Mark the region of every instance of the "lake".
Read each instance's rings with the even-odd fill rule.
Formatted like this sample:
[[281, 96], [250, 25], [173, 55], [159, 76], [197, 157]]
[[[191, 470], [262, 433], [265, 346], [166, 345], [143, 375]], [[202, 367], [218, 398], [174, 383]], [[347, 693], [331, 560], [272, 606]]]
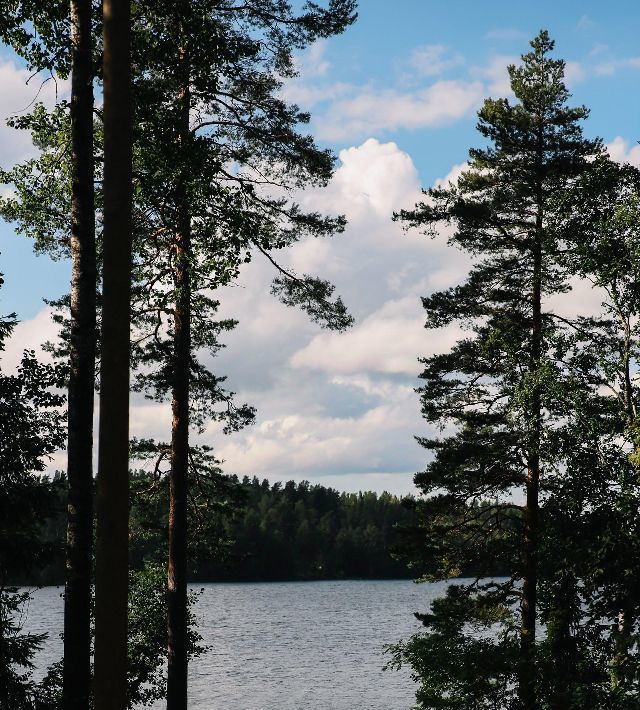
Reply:
[[[194, 585], [195, 589], [203, 589], [196, 608], [203, 642], [212, 648], [190, 666], [190, 710], [369, 710], [410, 710], [414, 700], [414, 685], [407, 671], [382, 671], [387, 658], [383, 653], [384, 646], [407, 637], [422, 627], [413, 616], [413, 611], [427, 611], [431, 600], [443, 593], [445, 584], [416, 584], [406, 580], [378, 581], [338, 581], [248, 584], [212, 584]], [[25, 620], [25, 630], [49, 633], [49, 642], [35, 660], [39, 670], [61, 656], [62, 587], [48, 587], [36, 591]]]

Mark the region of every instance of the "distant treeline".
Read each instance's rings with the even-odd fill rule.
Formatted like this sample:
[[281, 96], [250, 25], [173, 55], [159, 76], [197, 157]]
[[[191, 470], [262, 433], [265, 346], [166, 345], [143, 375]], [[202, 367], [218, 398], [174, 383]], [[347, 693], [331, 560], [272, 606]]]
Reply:
[[202, 562], [193, 573], [197, 580], [241, 581], [411, 577], [406, 565], [393, 559], [389, 551], [397, 533], [395, 525], [409, 522], [412, 514], [397, 497], [388, 493], [377, 494], [373, 492], [347, 493], [302, 481], [271, 484], [266, 480], [245, 477], [240, 484], [247, 497], [246, 508], [237, 521], [231, 523], [229, 538], [232, 542], [227, 563], [208, 559]]
[[[397, 526], [412, 523], [414, 512], [399, 497], [388, 493], [377, 494], [373, 492], [347, 493], [307, 482], [272, 483], [255, 477], [233, 478], [238, 500], [235, 514], [212, 511], [205, 514], [220, 518], [209, 530], [214, 530], [216, 539], [210, 542], [211, 554], [194, 554], [190, 564], [190, 579], [197, 582], [302, 580], [358, 578], [374, 579], [415, 577], [404, 563], [393, 558], [390, 551], [398, 537]], [[150, 506], [148, 499], [134, 494], [132, 501], [131, 565], [135, 568], [141, 567], [145, 559], [161, 558], [165, 551], [166, 509], [159, 498]], [[63, 557], [61, 553], [44, 569], [34, 571], [33, 579], [19, 580], [24, 583], [61, 584], [64, 580]], [[50, 521], [46, 529], [47, 540], [61, 551], [65, 527], [61, 504], [59, 516]], [[60, 501], [64, 495], [64, 481], [60, 481]], [[199, 540], [198, 548], [207, 548], [207, 540]]]

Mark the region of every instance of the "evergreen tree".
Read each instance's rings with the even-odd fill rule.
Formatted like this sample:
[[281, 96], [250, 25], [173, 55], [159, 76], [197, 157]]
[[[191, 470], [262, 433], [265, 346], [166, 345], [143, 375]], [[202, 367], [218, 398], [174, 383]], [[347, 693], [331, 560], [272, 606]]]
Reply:
[[560, 533], [565, 541], [563, 566], [579, 583], [574, 582], [567, 617], [574, 620], [565, 635], [578, 665], [574, 670], [578, 687], [573, 707], [583, 707], [587, 697], [592, 708], [637, 708], [640, 672], [637, 641], [639, 632], [638, 539], [640, 488], [637, 475], [638, 389], [635, 374], [639, 359], [638, 316], [640, 309], [640, 254], [638, 250], [638, 225], [640, 221], [640, 170], [630, 165], [619, 165], [603, 158], [595, 161], [571, 188], [559, 194], [558, 205], [562, 218], [557, 232], [564, 240], [563, 259], [574, 278], [590, 281], [602, 298], [601, 312], [575, 320], [569, 364], [580, 380], [576, 390], [583, 403], [572, 407], [572, 425], [565, 430], [559, 443], [566, 452], [567, 472], [547, 503], [554, 520], [565, 519]]
[[[395, 649], [397, 662], [410, 661], [423, 681], [418, 697], [423, 707], [514, 707], [531, 710], [542, 706], [536, 632], [539, 619], [539, 583], [547, 530], [541, 527], [540, 502], [546, 485], [562, 472], [562, 461], [553, 446], [553, 433], [564, 415], [565, 395], [575, 384], [562, 362], [562, 324], [545, 304], [549, 296], [567, 291], [565, 270], [558, 259], [558, 240], [553, 228], [558, 218], [553, 197], [584, 171], [590, 159], [600, 151], [600, 143], [583, 138], [580, 123], [588, 114], [586, 107], [568, 108], [569, 95], [563, 82], [565, 62], [549, 57], [554, 44], [544, 30], [531, 43], [532, 51], [522, 57], [522, 65], [508, 67], [516, 102], [488, 99], [480, 111], [478, 129], [489, 145], [470, 151], [470, 166], [456, 185], [430, 190], [426, 201], [398, 216], [407, 225], [433, 233], [442, 223], [455, 226], [449, 242], [476, 257], [467, 282], [424, 299], [429, 329], [460, 322], [469, 333], [450, 352], [424, 359], [422, 411], [428, 421], [453, 432], [442, 437], [419, 439], [434, 457], [424, 472], [416, 475], [415, 482], [427, 498], [422, 505], [426, 551], [437, 560], [427, 577], [441, 579], [455, 576], [466, 566], [473, 565], [479, 578], [493, 576], [498, 569], [508, 570], [508, 579], [454, 585], [423, 620], [431, 632]], [[470, 633], [473, 628], [487, 628], [491, 633]]]
[[[170, 647], [179, 651], [170, 653], [170, 677], [176, 673], [179, 703], [186, 702], [185, 624], [186, 562], [186, 485], [189, 462], [189, 426], [199, 427], [208, 419], [226, 419], [229, 431], [251, 419], [251, 408], [236, 407], [217, 376], [197, 357], [204, 349], [216, 351], [219, 333], [234, 326], [233, 321], [216, 321], [215, 289], [236, 277], [240, 265], [258, 251], [265, 254], [279, 272], [272, 289], [286, 304], [304, 307], [313, 319], [343, 329], [351, 322], [340, 299], [331, 300], [333, 287], [323, 280], [286, 271], [271, 254], [307, 235], [322, 236], [343, 230], [344, 219], [304, 213], [286, 193], [303, 185], [327, 183], [333, 168], [333, 156], [315, 147], [311, 138], [297, 132], [297, 126], [309, 117], [277, 97], [283, 80], [295, 74], [292, 53], [318, 38], [338, 33], [355, 19], [353, 0], [332, 0], [325, 9], [313, 3], [296, 15], [288, 3], [276, 2], [253, 5], [213, 1], [136, 4], [134, 34], [136, 122], [135, 175], [136, 179], [134, 293], [135, 362], [141, 367], [139, 386], [157, 399], [171, 398], [174, 412], [171, 452], [174, 463], [170, 558]], [[66, 164], [59, 156], [65, 136], [65, 111], [63, 106], [48, 116], [41, 108], [15, 124], [32, 130], [44, 150], [40, 160], [5, 174], [4, 179], [15, 183], [20, 199], [3, 201], [3, 213], [36, 237], [41, 248], [64, 251], [68, 236], [61, 215], [68, 200]], [[34, 180], [35, 165], [43, 177]]]
[[325, 184], [332, 172], [333, 158], [315, 147], [310, 137], [297, 134], [297, 125], [309, 118], [276, 97], [283, 78], [294, 74], [292, 52], [319, 37], [338, 33], [353, 20], [353, 1], [330, 2], [327, 11], [315, 5], [296, 17], [288, 3], [277, 2], [256, 6], [208, 0], [193, 4], [178, 0], [174, 3], [140, 5], [134, 47], [139, 128], [138, 159], [142, 192], [138, 207], [140, 236], [134, 296], [139, 298], [138, 362], [157, 368], [148, 378], [143, 372], [138, 384], [160, 399], [170, 395], [172, 410], [169, 529], [168, 598], [169, 627], [168, 708], [184, 708], [187, 701], [186, 627], [187, 519], [190, 456], [189, 427], [201, 427], [206, 418], [226, 418], [229, 431], [244, 424], [253, 414], [247, 407], [236, 410], [217, 379], [196, 355], [202, 347], [215, 351], [219, 331], [233, 326], [232, 322], [216, 323], [213, 290], [235, 278], [240, 265], [256, 250], [265, 254], [280, 272], [273, 289], [287, 303], [304, 307], [313, 319], [341, 329], [350, 323], [341, 300], [330, 301], [332, 287], [320, 279], [292, 274], [278, 265], [269, 252], [289, 245], [305, 235], [324, 236], [340, 230], [344, 221], [301, 212], [285, 193], [307, 184]]

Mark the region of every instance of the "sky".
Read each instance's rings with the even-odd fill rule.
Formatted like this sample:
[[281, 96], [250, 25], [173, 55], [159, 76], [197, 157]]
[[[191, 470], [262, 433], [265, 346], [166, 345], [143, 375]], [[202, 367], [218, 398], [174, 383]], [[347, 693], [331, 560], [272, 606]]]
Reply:
[[[455, 178], [463, 168], [469, 148], [479, 144], [475, 115], [485, 97], [509, 96], [506, 66], [528, 50], [528, 41], [545, 27], [556, 41], [556, 55], [567, 60], [566, 79], [575, 103], [592, 109], [584, 133], [602, 137], [614, 159], [639, 163], [640, 51], [637, 47], [640, 5], [623, 0], [604, 2], [577, 0], [524, 2], [452, 0], [446, 3], [431, 0], [361, 0], [358, 21], [341, 36], [318, 42], [297, 58], [300, 76], [283, 87], [283, 96], [313, 114], [309, 130], [338, 156], [336, 173], [327, 188], [298, 194], [302, 206], [348, 217], [345, 234], [299, 243], [285, 259], [298, 272], [316, 273], [334, 282], [357, 322], [344, 334], [328, 333], [270, 297], [271, 265], [254, 259], [236, 284], [221, 291], [222, 314], [241, 321], [212, 366], [239, 398], [257, 407], [257, 423], [242, 432], [227, 436], [211, 424], [199, 440], [214, 447], [227, 472], [279, 480], [307, 480], [345, 490], [388, 490], [402, 495], [414, 491], [412, 476], [424, 467], [427, 456], [413, 437], [433, 433], [420, 417], [418, 358], [448, 349], [460, 334], [454, 326], [442, 331], [426, 331], [420, 297], [463, 281], [469, 263], [466, 256], [447, 245], [445, 233], [434, 239], [404, 231], [390, 219], [394, 211], [414, 205], [424, 188]], [[42, 298], [54, 298], [68, 290], [69, 264], [33, 255], [30, 242], [0, 223], [0, 270], [6, 277], [0, 296], [0, 313], [16, 312], [21, 321], [3, 359], [3, 369], [15, 364], [23, 347], [36, 347], [56, 333]], [[0, 50], [0, 119], [24, 109], [33, 100], [38, 86], [7, 48]], [[132, 435], [169, 438], [169, 408], [132, 396]], [[0, 164], [4, 167], [33, 154], [27, 137], [0, 124]], [[69, 90], [66, 84], [42, 86], [39, 97], [50, 103]], [[586, 310], [597, 307], [597, 296], [581, 289], [573, 297]], [[64, 453], [58, 455], [51, 466], [64, 469]]]

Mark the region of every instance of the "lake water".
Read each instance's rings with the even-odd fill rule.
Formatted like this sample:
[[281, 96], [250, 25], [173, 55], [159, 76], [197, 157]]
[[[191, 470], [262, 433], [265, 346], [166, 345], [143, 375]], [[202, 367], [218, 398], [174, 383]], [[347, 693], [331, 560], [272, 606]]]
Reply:
[[[413, 611], [427, 611], [433, 598], [443, 593], [445, 584], [415, 584], [407, 580], [379, 581], [342, 581], [247, 584], [197, 584], [196, 589], [203, 588], [196, 610], [204, 643], [212, 648], [190, 666], [189, 710], [410, 710], [414, 700], [414, 685], [407, 671], [382, 671], [387, 658], [383, 653], [384, 647], [419, 630], [420, 625], [413, 616]], [[49, 633], [49, 642], [36, 659], [37, 668], [41, 669], [61, 656], [62, 587], [48, 587], [35, 591], [25, 622], [25, 629]]]

